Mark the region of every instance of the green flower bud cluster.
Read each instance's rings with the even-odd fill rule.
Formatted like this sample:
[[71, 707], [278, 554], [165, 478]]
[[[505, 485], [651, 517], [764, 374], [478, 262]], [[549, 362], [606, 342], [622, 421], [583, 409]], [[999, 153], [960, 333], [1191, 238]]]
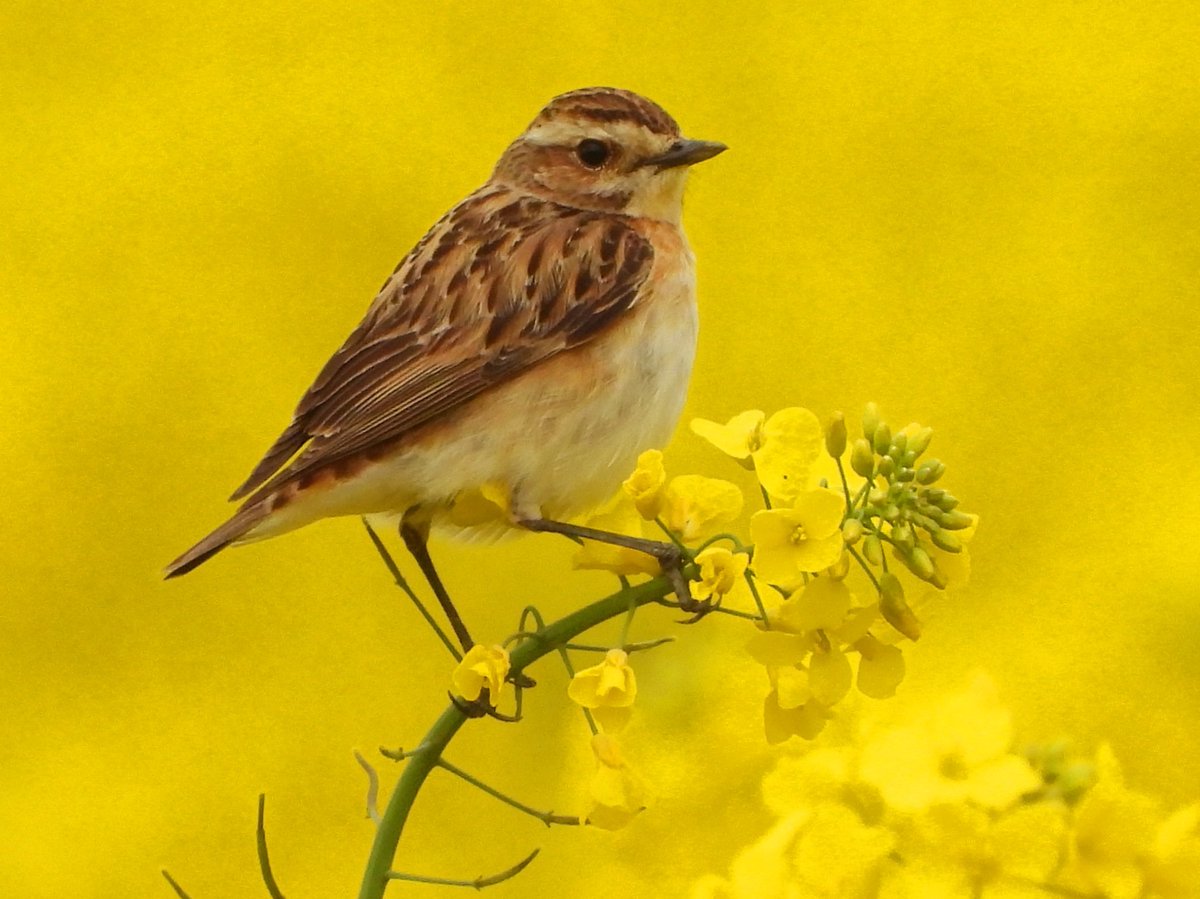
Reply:
[[1050, 743], [1033, 745], [1024, 748], [1023, 754], [1034, 769], [1041, 774], [1044, 785], [1037, 795], [1036, 799], [1060, 799], [1068, 805], [1075, 805], [1096, 781], [1096, 769], [1093, 761], [1071, 754], [1069, 744], [1063, 740]]
[[[860, 543], [862, 556], [873, 566], [885, 566], [884, 543], [890, 543], [894, 553], [915, 576], [939, 588], [946, 587], [946, 579], [938, 568], [930, 546], [949, 553], [962, 552], [962, 539], [955, 533], [971, 526], [974, 518], [958, 509], [959, 500], [940, 485], [947, 467], [940, 459], [924, 457], [932, 438], [932, 429], [914, 423], [894, 433], [874, 403], [867, 404], [861, 420], [862, 435], [849, 443], [851, 470], [867, 482], [849, 507], [847, 524], [854, 520], [858, 525], [842, 528], [848, 546]], [[845, 450], [846, 440], [843, 415], [838, 413], [827, 430], [827, 448]]]

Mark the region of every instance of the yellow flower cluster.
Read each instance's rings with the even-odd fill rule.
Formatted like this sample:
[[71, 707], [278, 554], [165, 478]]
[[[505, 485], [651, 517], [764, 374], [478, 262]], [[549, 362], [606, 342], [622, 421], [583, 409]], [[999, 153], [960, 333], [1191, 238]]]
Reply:
[[[769, 743], [817, 736], [852, 689], [875, 700], [892, 697], [906, 674], [901, 642], [921, 636], [917, 609], [907, 600], [915, 578], [937, 591], [967, 575], [964, 546], [976, 523], [943, 488], [934, 487], [946, 467], [939, 461], [919, 462], [932, 432], [913, 423], [893, 436], [872, 405], [863, 417], [863, 436], [850, 444], [840, 412], [824, 430], [813, 412], [800, 408], [744, 412], [722, 424], [697, 418], [691, 428], [754, 475], [748, 492], [731, 481], [691, 474], [669, 477], [661, 451], [644, 451], [618, 495], [586, 521], [594, 529], [646, 539], [671, 540], [683, 555], [691, 601], [703, 612], [717, 610], [749, 619], [756, 625], [747, 650], [764, 666], [769, 687], [764, 703], [764, 727]], [[637, 645], [609, 648], [567, 645], [560, 650], [573, 674], [567, 695], [586, 711], [598, 767], [590, 789], [594, 803], [586, 820], [600, 827], [620, 827], [645, 805], [646, 787], [627, 762], [617, 739], [631, 716], [638, 685], [628, 655]], [[968, 750], [954, 756], [966, 772], [947, 781], [944, 756], [916, 760], [913, 735], [898, 731], [861, 757], [862, 774], [895, 771], [894, 757], [909, 753], [903, 787], [879, 782], [872, 789], [896, 809], [961, 799], [994, 810], [1017, 799], [1006, 788], [1035, 789], [1033, 768], [1009, 759], [996, 763]], [[508, 653], [501, 647], [474, 646], [453, 673], [454, 689], [467, 700], [499, 701], [509, 673]], [[660, 574], [659, 562], [646, 552], [586, 539], [574, 560], [577, 567], [608, 570], [624, 577]], [[850, 895], [867, 858], [884, 859], [894, 838], [878, 839], [876, 821], [862, 820], [842, 836], [854, 863], [827, 884], [833, 895]], [[828, 852], [822, 834], [831, 821], [847, 822], [848, 811], [825, 809], [788, 817], [772, 840], [813, 840], [811, 852]], [[508, 495], [501, 485], [485, 485], [477, 496], [460, 497], [462, 521], [484, 520], [508, 507]], [[604, 651], [601, 662], [574, 673], [568, 651]], [[763, 506], [740, 522], [746, 495]], [[836, 487], [819, 470], [822, 455]]]
[[886, 727], [863, 721], [864, 743], [816, 749], [781, 761], [762, 783], [767, 805], [780, 819], [768, 832], [738, 855], [726, 876], [709, 875], [694, 883], [691, 899], [844, 899], [925, 899], [929, 897], [1003, 899], [1068, 896], [1114, 899], [1179, 899], [1200, 896], [1200, 802], [1167, 816], [1156, 801], [1126, 788], [1110, 748], [1101, 747], [1093, 764], [1067, 759], [1059, 749], [1014, 752], [1011, 719], [989, 679], [980, 675], [962, 690], [903, 727]]
[[[770, 688], [764, 704], [764, 724], [769, 741], [815, 737], [852, 686], [873, 699], [893, 696], [906, 671], [900, 643], [921, 637], [920, 608], [937, 591], [965, 580], [969, 569], [965, 547], [974, 531], [977, 518], [959, 511], [957, 499], [937, 484], [946, 468], [939, 460], [921, 461], [933, 431], [913, 423], [893, 434], [872, 404], [863, 415], [863, 437], [850, 441], [840, 412], [823, 428], [813, 412], [792, 406], [769, 415], [757, 410], [744, 412], [723, 423], [694, 419], [692, 430], [754, 474], [754, 487], [745, 492], [730, 481], [696, 475], [668, 476], [661, 451], [645, 451], [618, 495], [586, 522], [594, 528], [642, 538], [674, 540], [696, 567], [690, 586], [692, 600], [756, 618], [760, 631], [748, 649], [765, 667]], [[623, 577], [659, 574], [658, 562], [644, 552], [586, 540], [574, 560], [577, 567], [609, 570]], [[747, 494], [764, 506], [739, 523]]]
[[615, 736], [627, 723], [637, 694], [637, 681], [626, 652], [618, 647], [606, 652], [603, 662], [575, 673], [568, 687], [569, 698], [588, 711], [603, 730], [593, 735], [591, 744], [596, 763], [596, 771], [590, 785], [592, 804], [585, 818], [588, 824], [605, 829], [614, 830], [623, 827], [647, 804], [649, 792], [645, 782], [629, 764]]
[[[966, 579], [965, 545], [977, 520], [957, 511], [958, 499], [933, 485], [946, 470], [942, 462], [919, 463], [933, 432], [913, 423], [893, 436], [872, 404], [863, 416], [863, 435], [850, 449], [843, 416], [836, 414], [824, 431], [813, 413], [799, 408], [784, 409], [769, 417], [758, 410], [739, 414], [723, 425], [702, 419], [692, 422], [693, 431], [755, 473], [766, 507], [749, 517], [749, 534], [753, 547], [750, 575], [774, 589], [760, 591], [767, 597], [786, 596], [782, 603], [764, 605], [765, 619], [748, 649], [766, 668], [770, 689], [763, 706], [767, 739], [775, 744], [795, 735], [811, 739], [821, 731], [835, 706], [855, 684], [863, 694], [878, 699], [892, 696], [906, 671], [899, 641], [920, 638], [921, 624], [903, 582], [914, 577], [936, 590]], [[823, 449], [832, 462], [840, 490], [814, 475]], [[865, 591], [852, 591], [846, 580], [854, 562], [868, 580]], [[847, 472], [843, 457], [850, 451], [851, 471]], [[929, 597], [920, 593], [916, 606]]]

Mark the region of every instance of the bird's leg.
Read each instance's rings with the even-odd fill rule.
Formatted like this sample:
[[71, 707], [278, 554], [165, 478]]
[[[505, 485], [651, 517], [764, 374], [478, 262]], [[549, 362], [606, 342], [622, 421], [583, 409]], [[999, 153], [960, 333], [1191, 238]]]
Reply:
[[399, 528], [400, 534], [409, 552], [413, 557], [442, 607], [464, 651], [468, 652], [475, 644], [449, 596], [428, 552], [427, 544], [429, 528], [428, 522], [422, 522], [406, 513], [402, 520]]
[[558, 533], [578, 540], [587, 539], [631, 549], [645, 553], [656, 559], [673, 587], [683, 610], [700, 614], [708, 610], [707, 604], [695, 600], [691, 595], [687, 580], [683, 573], [684, 555], [680, 547], [672, 543], [629, 536], [563, 522], [539, 518], [518, 519], [519, 526], [535, 532]]

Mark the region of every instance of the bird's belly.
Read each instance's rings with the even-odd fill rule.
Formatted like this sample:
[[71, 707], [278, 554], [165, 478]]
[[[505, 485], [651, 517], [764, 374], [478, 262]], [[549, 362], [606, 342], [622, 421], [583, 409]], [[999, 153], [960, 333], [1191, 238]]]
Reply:
[[274, 513], [247, 537], [252, 540], [273, 536], [325, 517], [358, 514], [397, 514], [420, 505], [434, 513], [434, 524], [445, 523], [454, 499], [485, 484], [499, 487], [510, 494], [515, 516], [563, 519], [585, 512], [608, 499], [633, 469], [640, 451], [664, 447], [673, 433], [685, 400], [695, 353], [698, 323], [689, 253], [680, 267], [659, 279], [653, 296], [590, 343], [553, 358], [466, 403], [447, 418], [405, 439], [392, 454], [366, 466], [353, 476], [296, 499]]

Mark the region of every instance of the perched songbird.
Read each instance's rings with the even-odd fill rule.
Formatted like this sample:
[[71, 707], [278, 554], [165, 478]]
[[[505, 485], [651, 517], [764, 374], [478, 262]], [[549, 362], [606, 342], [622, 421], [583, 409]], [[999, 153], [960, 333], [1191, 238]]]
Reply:
[[688, 166], [724, 151], [724, 144], [682, 138], [676, 122], [656, 104], [628, 91], [593, 87], [555, 97], [502, 155], [489, 181], [439, 220], [395, 269], [352, 334], [328, 361], [296, 408], [291, 422], [231, 499], [245, 501], [231, 518], [168, 566], [167, 577], [184, 574], [227, 546], [273, 537], [325, 517], [381, 513], [400, 514], [422, 537], [445, 517], [458, 497], [483, 485], [503, 485], [512, 525], [540, 531], [603, 502], [634, 467], [639, 451], [666, 443], [680, 415], [693, 362], [697, 331], [693, 257], [681, 228], [681, 204]]

